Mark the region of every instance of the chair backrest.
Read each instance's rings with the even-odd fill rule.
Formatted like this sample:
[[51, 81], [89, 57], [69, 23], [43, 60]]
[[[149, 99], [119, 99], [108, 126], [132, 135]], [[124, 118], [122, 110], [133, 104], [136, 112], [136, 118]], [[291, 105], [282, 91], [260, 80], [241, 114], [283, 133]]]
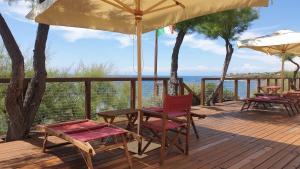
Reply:
[[193, 98], [192, 94], [188, 94], [190, 95], [175, 96], [171, 96], [167, 95], [164, 100], [164, 103], [163, 108], [164, 112], [169, 113], [167, 112], [182, 111], [190, 110], [192, 105], [192, 98]]

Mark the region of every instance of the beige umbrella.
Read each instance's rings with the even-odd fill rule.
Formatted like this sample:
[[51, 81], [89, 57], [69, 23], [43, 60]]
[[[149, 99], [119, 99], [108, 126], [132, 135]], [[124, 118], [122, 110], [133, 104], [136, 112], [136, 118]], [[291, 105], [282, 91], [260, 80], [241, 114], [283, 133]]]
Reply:
[[281, 88], [282, 88], [281, 92], [283, 92], [284, 78], [284, 61], [286, 54], [289, 54], [300, 55], [300, 33], [291, 31], [289, 30], [281, 30], [269, 35], [268, 35], [251, 39], [242, 40], [237, 42], [238, 47], [241, 48], [248, 48], [263, 52], [269, 55], [280, 55], [282, 59], [281, 80]]
[[[167, 26], [181, 21], [199, 16], [226, 10], [237, 8], [255, 6], [268, 6], [268, 0], [202, 0], [120, 0], [46, 0], [41, 4], [37, 5], [26, 17], [31, 18], [37, 22], [52, 25], [58, 25], [76, 27], [103, 30], [131, 34], [136, 34], [137, 38], [137, 54], [138, 76], [138, 109], [142, 109], [142, 88], [141, 55], [141, 36], [142, 32], [146, 32], [157, 29], [157, 28]], [[140, 123], [142, 119], [141, 114], [139, 112], [138, 123], [138, 135], [140, 132]]]

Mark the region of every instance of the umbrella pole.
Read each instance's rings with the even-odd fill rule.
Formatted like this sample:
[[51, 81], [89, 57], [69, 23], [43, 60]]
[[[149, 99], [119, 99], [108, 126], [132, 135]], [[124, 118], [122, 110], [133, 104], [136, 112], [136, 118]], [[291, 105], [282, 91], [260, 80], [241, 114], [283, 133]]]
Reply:
[[284, 90], [284, 56], [283, 55], [281, 56], [282, 60], [281, 71], [281, 90], [282, 88], [281, 93], [282, 94]]
[[158, 96], [158, 91], [157, 76], [157, 67], [158, 51], [158, 33], [159, 32], [155, 31], [155, 43], [154, 58], [154, 79], [155, 77], [154, 84], [154, 97]]
[[[137, 132], [139, 136], [140, 134], [141, 126], [143, 118], [143, 114], [141, 110], [142, 108], [142, 64], [141, 57], [142, 53], [141, 51], [141, 47], [142, 25], [141, 27], [142, 17], [140, 16], [136, 16], [136, 27], [137, 45], [137, 53], [138, 77], [138, 101], [137, 105], [138, 111], [138, 123]], [[138, 145], [138, 152], [140, 155], [142, 147], [142, 142], [139, 142]]]

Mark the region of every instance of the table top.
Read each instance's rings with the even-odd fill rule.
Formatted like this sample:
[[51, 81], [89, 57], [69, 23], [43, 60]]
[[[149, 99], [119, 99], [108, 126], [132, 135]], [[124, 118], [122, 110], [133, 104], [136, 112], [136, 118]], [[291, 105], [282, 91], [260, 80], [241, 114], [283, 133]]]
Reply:
[[126, 109], [114, 110], [106, 111], [95, 113], [101, 116], [118, 116], [132, 114], [136, 114], [138, 111], [136, 109], [132, 109], [128, 108], [130, 109]]
[[272, 86], [266, 86], [267, 89], [280, 89], [282, 87], [274, 85]]

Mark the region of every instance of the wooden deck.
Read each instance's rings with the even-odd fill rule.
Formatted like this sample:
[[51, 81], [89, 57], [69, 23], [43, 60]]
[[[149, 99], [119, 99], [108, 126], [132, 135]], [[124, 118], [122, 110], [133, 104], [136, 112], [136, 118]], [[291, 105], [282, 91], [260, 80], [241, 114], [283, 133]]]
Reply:
[[[239, 113], [239, 109], [242, 105], [238, 102], [227, 102], [215, 107], [207, 108], [201, 108], [196, 111], [209, 116], [203, 120], [195, 120], [199, 131], [200, 138], [198, 141], [193, 134], [191, 140], [190, 154], [188, 156], [180, 154], [175, 150], [168, 155], [164, 166], [159, 166], [159, 151], [156, 150], [148, 153], [149, 156], [143, 159], [139, 159], [133, 158], [134, 168], [139, 169], [150, 169], [154, 168], [171, 169], [179, 169], [216, 168], [221, 169], [252, 168], [265, 169], [270, 168], [274, 169], [281, 168], [300, 168], [300, 115], [290, 118], [284, 113], [272, 112], [247, 112]], [[70, 145], [52, 149], [46, 153], [41, 153], [41, 148], [42, 140], [38, 138], [33, 139], [0, 144], [0, 168], [80, 168], [85, 168], [84, 162], [76, 148]], [[94, 161], [95, 168], [108, 169], [119, 169], [128, 168], [127, 163], [122, 151], [118, 150], [102, 153], [95, 156]], [[53, 138], [54, 143], [58, 141], [58, 139]]]

